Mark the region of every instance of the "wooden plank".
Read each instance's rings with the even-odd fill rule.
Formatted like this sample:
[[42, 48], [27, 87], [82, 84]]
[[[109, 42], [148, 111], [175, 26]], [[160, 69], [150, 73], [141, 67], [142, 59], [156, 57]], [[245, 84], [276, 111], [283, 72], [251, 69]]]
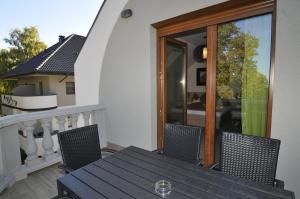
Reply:
[[172, 25], [176, 24], [180, 22], [185, 22], [198, 17], [205, 16], [216, 13], [222, 12], [228, 9], [232, 10], [243, 7], [250, 6], [254, 4], [261, 4], [260, 6], [256, 5], [253, 6], [257, 8], [255, 9], [261, 9], [262, 7], [266, 7], [273, 6], [273, 4], [274, 0], [246, 0], [242, 1], [238, 0], [232, 0], [230, 1], [229, 1], [217, 4], [197, 10], [168, 19], [152, 24], [152, 26], [158, 29]]
[[105, 199], [105, 197], [90, 187], [73, 176], [69, 174], [69, 175], [64, 176], [57, 180], [64, 186], [64, 189], [68, 189], [65, 191], [70, 191], [76, 195], [80, 198], [85, 199]]
[[[106, 169], [110, 170], [112, 172], [117, 173], [128, 180], [132, 181], [134, 183], [135, 181], [142, 182], [137, 184], [137, 186], [144, 186], [145, 180], [147, 185], [147, 189], [154, 192], [154, 183], [162, 179], [170, 181], [174, 189], [172, 192], [172, 198], [202, 198], [210, 195], [204, 190], [200, 190], [194, 187], [191, 187], [185, 184], [178, 182], [167, 175], [163, 174], [158, 174], [148, 169], [143, 168], [132, 164], [123, 160], [111, 157], [113, 158], [105, 159], [105, 163], [101, 162], [97, 162], [97, 166]], [[215, 195], [211, 195], [211, 197], [218, 198]], [[120, 169], [122, 172], [120, 173]]]
[[[213, 170], [208, 170], [201, 167], [196, 166], [189, 163], [162, 155], [135, 147], [132, 146], [127, 148], [122, 152], [131, 151], [128, 153], [134, 152], [139, 154], [143, 157], [147, 157], [151, 163], [157, 162], [160, 164], [164, 162], [166, 165], [164, 167], [169, 169], [174, 167], [177, 169], [184, 169], [179, 172], [189, 173], [195, 177], [203, 178], [211, 180], [215, 180], [215, 182], [222, 181], [226, 182], [226, 184], [230, 183], [236, 184], [239, 186], [243, 186], [250, 190], [266, 192], [271, 195], [278, 195], [283, 198], [291, 198], [292, 192], [276, 188], [268, 185], [260, 184], [251, 181], [247, 181], [243, 179], [236, 177], [227, 175], [221, 172]], [[159, 160], [154, 162], [153, 159]]]
[[[159, 196], [155, 195], [154, 191], [149, 191], [136, 185], [132, 183], [128, 180], [128, 176], [122, 176], [127, 178], [122, 178], [117, 174], [109, 168], [103, 168], [93, 164], [91, 164], [87, 166], [82, 169], [94, 175], [112, 185], [116, 187], [131, 196], [135, 198], [143, 198], [147, 199], [154, 198], [160, 198]], [[101, 165], [106, 163], [107, 164], [105, 161], [101, 161], [100, 164]], [[151, 189], [153, 188], [152, 186]]]
[[208, 26], [227, 22], [235, 20], [252, 16], [259, 15], [267, 13], [274, 11], [274, 0], [246, 0], [242, 1], [238, 0], [234, 0], [208, 7], [189, 13], [166, 20], [151, 25], [158, 29], [157, 30], [158, 37], [161, 37], [198, 28], [204, 27]]
[[157, 148], [162, 150], [163, 146], [164, 124], [166, 119], [165, 110], [165, 106], [164, 104], [166, 100], [166, 96], [164, 95], [165, 91], [164, 89], [165, 87], [165, 81], [164, 77], [166, 76], [165, 73], [165, 69], [166, 61], [165, 57], [166, 53], [166, 38], [163, 38], [157, 37]]
[[83, 169], [78, 169], [71, 173], [71, 175], [75, 177], [79, 180], [83, 182], [87, 185], [95, 190], [100, 193], [107, 198], [118, 198], [130, 199], [134, 198], [132, 197], [131, 196], [108, 183], [101, 178], [96, 177], [96, 176], [89, 173]]
[[[169, 180], [174, 186], [179, 191], [191, 197], [196, 198], [207, 196], [209, 198], [245, 198], [246, 196], [244, 193], [238, 190], [231, 191], [226, 188], [227, 184], [225, 183], [214, 181], [216, 182], [211, 182], [209, 177], [203, 178], [203, 176], [195, 176], [195, 173], [188, 174], [182, 170], [176, 170], [176, 168], [166, 167], [164, 168], [151, 163], [142, 161], [143, 160], [133, 158], [124, 154], [118, 154], [118, 157], [114, 156], [118, 159], [113, 160], [112, 161], [113, 157], [105, 161], [108, 161], [114, 164], [125, 165], [124, 168], [132, 170], [130, 172], [136, 172], [137, 175], [143, 175], [143, 177], [147, 177], [147, 172], [154, 174], [160, 177], [156, 180], [164, 179]], [[167, 166], [166, 164], [161, 166]], [[234, 193], [234, 195], [231, 194]]]
[[[154, 190], [154, 185], [156, 181], [161, 180], [161, 176], [157, 176], [157, 175], [151, 172], [145, 172], [145, 170], [136, 167], [136, 168], [135, 172], [131, 172], [133, 171], [127, 168], [130, 167], [130, 169], [132, 165], [114, 158], [109, 158], [109, 160], [105, 159], [105, 161], [100, 161], [95, 163], [94, 165], [99, 167], [100, 168], [110, 172], [118, 176], [123, 179], [124, 179], [138, 187], [156, 195], [157, 195]], [[173, 199], [190, 198], [185, 195], [181, 193], [177, 190], [173, 190], [171, 194]]]
[[25, 180], [22, 180], [17, 182], [10, 187], [6, 189], [1, 193], [0, 194], [0, 198], [3, 199], [17, 199], [40, 198], [52, 198], [57, 195], [57, 179], [62, 176], [62, 175], [57, 167], [58, 165], [56, 164], [51, 166], [33, 173], [29, 175], [28, 176]]
[[[149, 152], [145, 152], [150, 155], [136, 153], [132, 153], [134, 148], [130, 146], [129, 150], [125, 150], [118, 154], [116, 157], [125, 161], [129, 161], [133, 164], [140, 167], [153, 171], [155, 173], [159, 172], [160, 175], [166, 175], [170, 177], [176, 177], [177, 181], [185, 182], [189, 182], [190, 186], [205, 187], [208, 189], [212, 190], [212, 193], [216, 193], [220, 192], [223, 196], [229, 191], [235, 194], [246, 194], [251, 196], [258, 195], [264, 198], [289, 198], [289, 193], [266, 185], [261, 185], [253, 182], [249, 182], [239, 178], [231, 176], [226, 175], [219, 172], [212, 171], [208, 171], [200, 168], [197, 172], [185, 169], [185, 168], [175, 166], [166, 161], [159, 160], [155, 158], [149, 158], [154, 155]], [[185, 175], [184, 180], [181, 179], [182, 173], [186, 174]], [[195, 168], [192, 164], [191, 168]], [[160, 154], [155, 156], [160, 157]]]
[[205, 137], [204, 148], [204, 167], [208, 167], [214, 163], [215, 136], [215, 132], [216, 124], [215, 126], [216, 114], [216, 71], [217, 55], [216, 57], [217, 49], [217, 25], [213, 25], [207, 27], [207, 70], [206, 93], [206, 113], [205, 130], [205, 134], [204, 139]]
[[129, 146], [131, 147], [126, 148], [126, 151], [130, 151], [142, 154], [143, 155], [147, 156], [150, 158], [154, 158], [158, 160], [168, 162], [168, 163], [173, 165], [174, 166], [178, 166], [178, 167], [190, 170], [195, 171], [203, 169], [202, 167], [199, 167], [190, 163], [178, 159], [167, 157], [169, 156], [162, 155], [158, 155], [158, 154], [154, 152], [150, 152], [146, 150], [142, 149], [133, 146]]

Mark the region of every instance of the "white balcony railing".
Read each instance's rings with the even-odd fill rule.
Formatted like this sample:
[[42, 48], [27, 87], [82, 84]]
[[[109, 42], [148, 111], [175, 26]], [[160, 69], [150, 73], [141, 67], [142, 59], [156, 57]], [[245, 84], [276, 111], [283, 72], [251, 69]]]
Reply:
[[[54, 151], [54, 141], [51, 135], [51, 130], [57, 130], [61, 132], [69, 128], [75, 128], [92, 124], [98, 124], [100, 143], [102, 147], [106, 146], [106, 137], [104, 111], [104, 108], [98, 105], [91, 105], [87, 106], [75, 106], [61, 107], [52, 110], [29, 113], [13, 115], [7, 116], [0, 118], [0, 192], [7, 186], [12, 184], [16, 181], [26, 178], [29, 173], [33, 172], [59, 162], [61, 161], [61, 155], [59, 151]], [[34, 137], [34, 129], [37, 123], [40, 123], [43, 130], [42, 147], [43, 154], [39, 158], [37, 143]], [[23, 165], [21, 161], [19, 133], [17, 132], [21, 129], [26, 134], [25, 138], [26, 152], [27, 157]]]

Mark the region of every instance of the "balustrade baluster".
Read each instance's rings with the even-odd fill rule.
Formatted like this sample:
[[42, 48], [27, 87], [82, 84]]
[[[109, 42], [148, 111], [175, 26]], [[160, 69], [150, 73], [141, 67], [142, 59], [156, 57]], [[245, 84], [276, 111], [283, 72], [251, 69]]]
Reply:
[[33, 133], [35, 126], [36, 122], [35, 120], [33, 121], [29, 121], [23, 122], [23, 126], [25, 130], [27, 136], [26, 139], [27, 143], [26, 150], [27, 157], [25, 161], [27, 166], [32, 166], [36, 164], [40, 163], [40, 161], [42, 160], [38, 159], [37, 152], [37, 144], [35, 139]]
[[[59, 126], [59, 132], [61, 132], [65, 131], [65, 127], [66, 119], [67, 116], [63, 115], [61, 116], [56, 116], [56, 119]], [[58, 154], [61, 154], [60, 148], [58, 148]]]
[[64, 115], [62, 116], [56, 116], [56, 119], [59, 126], [59, 132], [61, 132], [65, 131], [66, 116]]
[[79, 113], [75, 113], [73, 114], [72, 115], [72, 129], [76, 129], [78, 126], [78, 121]]
[[91, 111], [91, 124], [96, 124], [96, 111]]
[[84, 126], [86, 126], [90, 125], [90, 120], [91, 112], [84, 112], [82, 113], [84, 121]]
[[44, 160], [50, 160], [57, 157], [57, 156], [54, 152], [53, 147], [54, 145], [53, 140], [51, 134], [51, 126], [52, 118], [45, 118], [47, 119], [42, 119], [40, 120], [43, 130], [43, 134], [44, 132], [43, 138], [42, 145], [44, 149]]

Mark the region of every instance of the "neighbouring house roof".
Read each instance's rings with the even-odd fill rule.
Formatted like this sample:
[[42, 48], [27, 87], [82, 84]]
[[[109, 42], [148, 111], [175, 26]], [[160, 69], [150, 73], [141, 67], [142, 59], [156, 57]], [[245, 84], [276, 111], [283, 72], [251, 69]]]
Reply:
[[80, 35], [72, 34], [50, 47], [40, 53], [26, 62], [16, 66], [15, 68], [0, 76], [1, 79], [6, 79], [33, 74], [44, 74], [67, 75], [74, 75], [74, 64], [81, 49], [84, 43], [86, 38]]

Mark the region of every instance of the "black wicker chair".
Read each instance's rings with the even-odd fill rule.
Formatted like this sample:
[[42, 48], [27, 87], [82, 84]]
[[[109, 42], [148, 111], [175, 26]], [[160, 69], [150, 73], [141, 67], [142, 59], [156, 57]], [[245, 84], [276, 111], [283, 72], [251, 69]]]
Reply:
[[[220, 162], [219, 169], [223, 172], [227, 174], [239, 177], [260, 183], [270, 185], [281, 188], [284, 188], [284, 182], [275, 179], [276, 174], [276, 170], [280, 145], [280, 140], [273, 139], [254, 136], [249, 136], [235, 133], [223, 132], [222, 134]], [[212, 167], [215, 168], [216, 164]]]
[[[65, 131], [57, 134], [63, 161], [63, 165], [59, 167], [68, 172], [75, 170], [88, 164], [92, 162], [102, 158], [97, 125], [92, 125], [70, 130]], [[109, 150], [105, 150], [105, 152], [110, 153], [116, 152], [110, 149]]]
[[191, 163], [199, 165], [201, 164], [200, 155], [200, 149], [202, 132], [202, 128], [198, 127], [180, 125], [176, 124], [171, 124], [167, 123], [165, 124], [164, 133], [164, 149], [158, 152], [162, 154], [168, 156], [185, 161]]

